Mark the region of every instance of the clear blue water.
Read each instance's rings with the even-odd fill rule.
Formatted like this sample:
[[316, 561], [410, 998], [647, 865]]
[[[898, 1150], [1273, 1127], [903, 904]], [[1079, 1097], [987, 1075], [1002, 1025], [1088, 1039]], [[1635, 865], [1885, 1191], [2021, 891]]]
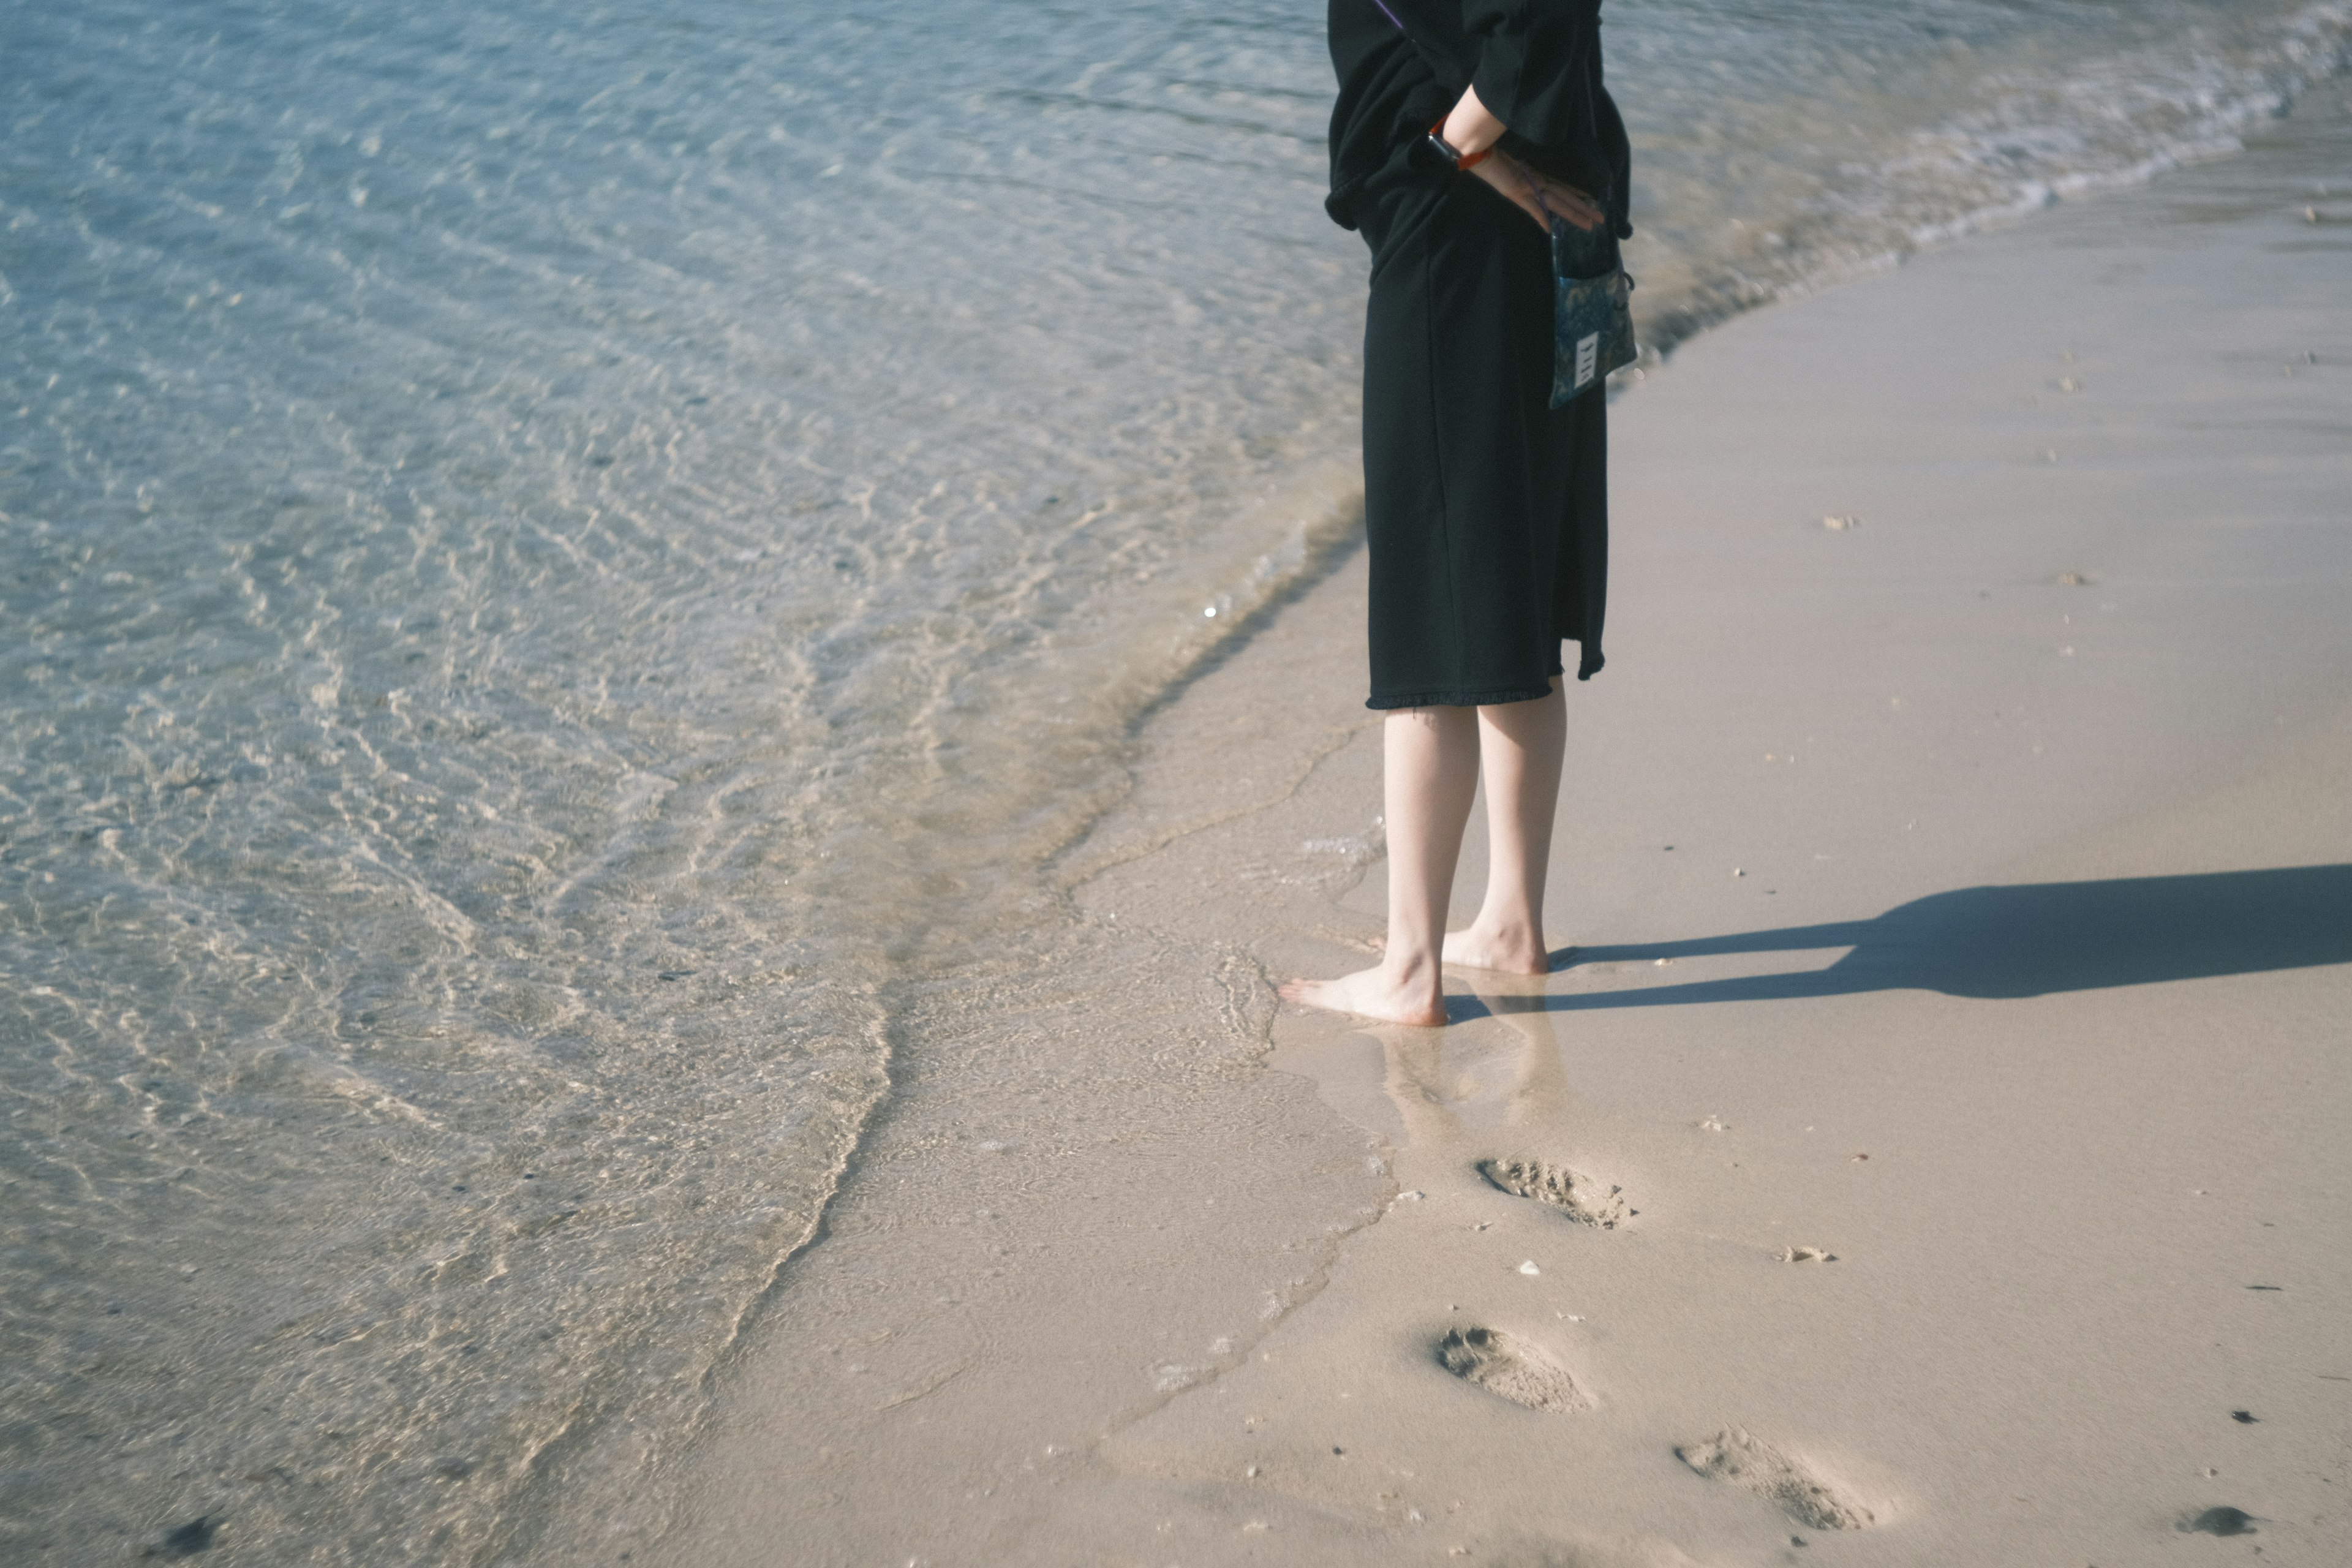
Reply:
[[[1320, 215], [1328, 90], [1318, 5], [761, 4], [324, 6], [220, 0], [0, 4], [0, 1555], [42, 1564], [119, 1560], [200, 1515], [223, 1520], [218, 1561], [390, 1564], [510, 1560], [565, 1450], [625, 1424], [648, 1453], [691, 1427], [709, 1369], [820, 1207], [900, 1052], [891, 998], [971, 942], [1055, 916], [1035, 868], [1117, 793], [1132, 717], [1349, 527], [1362, 252]], [[2352, 0], [1617, 1], [1609, 10], [1612, 75], [1636, 136], [1639, 301], [1656, 342], [2082, 188], [2210, 154], [2345, 58]]]

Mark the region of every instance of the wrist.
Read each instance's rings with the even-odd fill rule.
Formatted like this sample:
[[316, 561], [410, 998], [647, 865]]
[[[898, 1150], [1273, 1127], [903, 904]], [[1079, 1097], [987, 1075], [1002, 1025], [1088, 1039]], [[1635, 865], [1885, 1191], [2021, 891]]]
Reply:
[[1441, 121], [1427, 132], [1427, 142], [1440, 158], [1451, 164], [1456, 172], [1470, 173], [1494, 154], [1491, 148], [1468, 153], [1451, 142], [1444, 134], [1445, 122]]
[[1508, 128], [1486, 107], [1473, 88], [1466, 89], [1441, 124], [1438, 132], [1444, 141], [1465, 158], [1482, 155], [1495, 147]]

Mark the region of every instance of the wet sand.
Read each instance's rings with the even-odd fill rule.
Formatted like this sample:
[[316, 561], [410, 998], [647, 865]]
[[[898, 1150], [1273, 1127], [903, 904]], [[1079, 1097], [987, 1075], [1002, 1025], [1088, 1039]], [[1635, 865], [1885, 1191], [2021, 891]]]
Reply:
[[[1707, 334], [1613, 405], [1616, 560], [1608, 671], [1571, 692], [1571, 751], [1548, 913], [1563, 963], [1541, 983], [1457, 974], [1445, 1030], [1373, 1029], [1273, 1006], [1269, 980], [1362, 963], [1381, 910], [1377, 729], [1361, 703], [1361, 556], [1348, 559], [1158, 710], [1139, 735], [1133, 793], [1060, 860], [1085, 996], [995, 1018], [981, 1045], [903, 1081], [814, 1244], [790, 1263], [727, 1376], [710, 1433], [657, 1514], [581, 1510], [575, 1540], [665, 1563], [2072, 1563], [2336, 1561], [2352, 1527], [2352, 1162], [2340, 1126], [2352, 1100], [2352, 119], [2342, 87], [2315, 96], [2242, 157], [2086, 203]], [[1474, 828], [1456, 911], [1475, 908], [1483, 844]]]

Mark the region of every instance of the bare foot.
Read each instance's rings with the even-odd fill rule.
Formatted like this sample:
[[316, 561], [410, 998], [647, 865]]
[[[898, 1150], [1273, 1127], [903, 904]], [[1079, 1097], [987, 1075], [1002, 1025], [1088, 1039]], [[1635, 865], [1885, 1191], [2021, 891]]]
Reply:
[[1292, 980], [1277, 989], [1282, 999], [1300, 1005], [1391, 1023], [1423, 1026], [1440, 1026], [1446, 1022], [1441, 982], [1437, 977], [1398, 977], [1384, 965], [1328, 981]]
[[[1474, 923], [1473, 928], [1446, 933], [1443, 945], [1443, 963], [1447, 965], [1522, 975], [1548, 975], [1550, 971], [1550, 956], [1540, 937], [1524, 931], [1493, 931]], [[1386, 952], [1385, 937], [1376, 936], [1370, 939], [1375, 951]]]
[[1540, 936], [1525, 929], [1489, 928], [1475, 922], [1470, 929], [1446, 933], [1442, 954], [1446, 964], [1524, 975], [1542, 975], [1549, 973], [1550, 958]]

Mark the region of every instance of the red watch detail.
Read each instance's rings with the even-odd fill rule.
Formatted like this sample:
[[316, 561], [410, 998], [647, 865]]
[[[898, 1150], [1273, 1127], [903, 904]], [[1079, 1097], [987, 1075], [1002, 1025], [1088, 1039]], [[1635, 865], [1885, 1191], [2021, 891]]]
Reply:
[[1428, 133], [1428, 140], [1458, 172], [1468, 172], [1491, 156], [1494, 149], [1490, 147], [1466, 155], [1459, 152], [1444, 140], [1442, 133], [1445, 121], [1442, 119], [1432, 126]]

